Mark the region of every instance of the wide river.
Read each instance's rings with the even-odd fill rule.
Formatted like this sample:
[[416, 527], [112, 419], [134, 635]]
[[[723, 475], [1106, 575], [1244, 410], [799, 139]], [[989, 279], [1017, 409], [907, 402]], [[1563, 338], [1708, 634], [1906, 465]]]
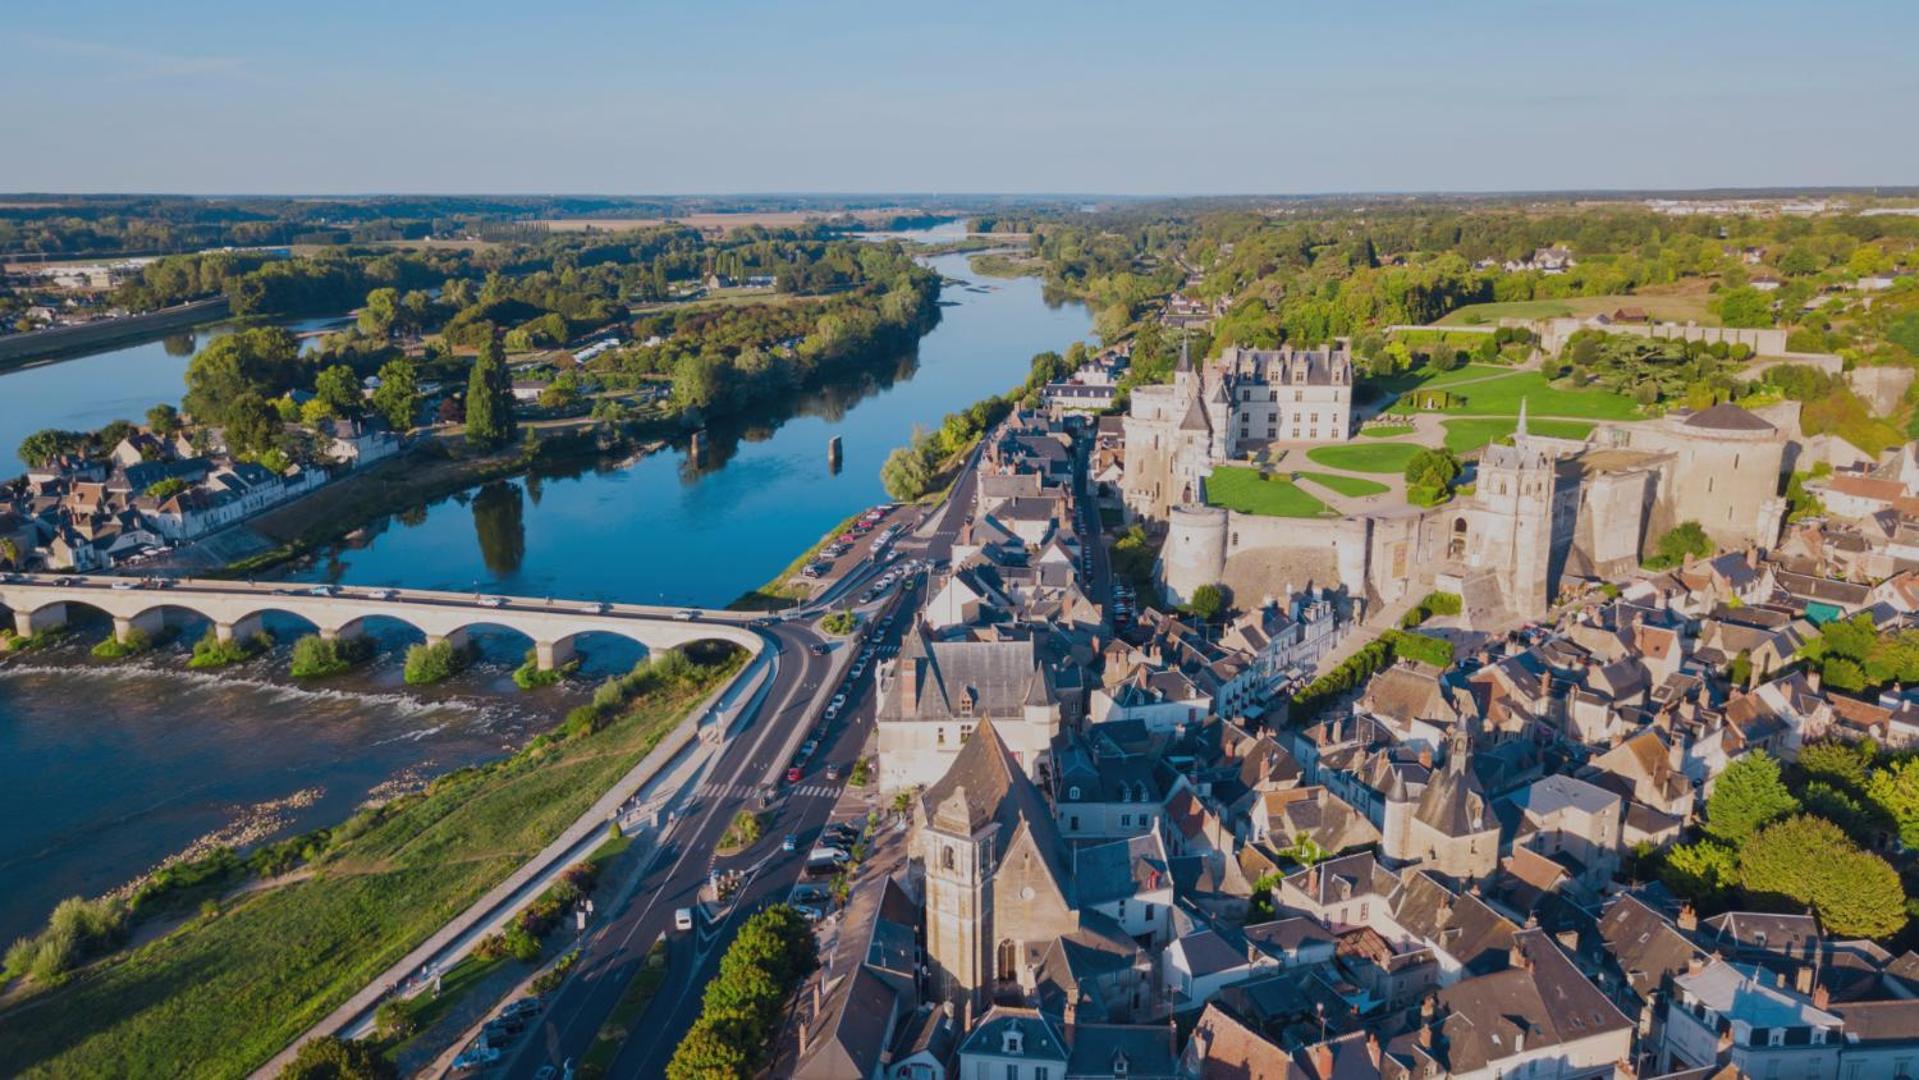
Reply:
[[[0, 852], [0, 943], [34, 929], [60, 897], [104, 892], [200, 840], [280, 835], [340, 820], [373, 791], [501, 754], [586, 694], [585, 685], [523, 695], [505, 677], [527, 643], [505, 635], [481, 642], [488, 662], [426, 694], [403, 686], [397, 665], [407, 632], [389, 625], [375, 631], [388, 645], [375, 665], [319, 689], [288, 686], [285, 646], [304, 628], [268, 625], [283, 644], [267, 657], [214, 677], [185, 672], [180, 643], [131, 665], [102, 666], [84, 655], [106, 628], [87, 626], [74, 643], [0, 665]], [[487, 485], [372, 526], [363, 540], [291, 572], [304, 579], [720, 605], [769, 579], [836, 522], [883, 498], [878, 464], [919, 425], [936, 426], [945, 413], [1019, 384], [1033, 355], [1090, 335], [1090, 317], [1080, 305], [1047, 306], [1037, 280], [980, 278], [954, 254], [931, 260], [947, 278], [942, 320], [911, 355], [854, 385], [827, 388], [795, 399], [784, 416], [711, 433], [697, 458], [683, 445], [645, 458]], [[39, 426], [91, 427], [178, 396], [185, 357], [155, 342], [0, 376], [0, 455]], [[630, 666], [636, 651], [595, 639], [585, 647], [589, 675]], [[844, 467], [831, 469], [826, 446], [834, 434], [843, 439]], [[951, 238], [951, 228], [918, 235]]]

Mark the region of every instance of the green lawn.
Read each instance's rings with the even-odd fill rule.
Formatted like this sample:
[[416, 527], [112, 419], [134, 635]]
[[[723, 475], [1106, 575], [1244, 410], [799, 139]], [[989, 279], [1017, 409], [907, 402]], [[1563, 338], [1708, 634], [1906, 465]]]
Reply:
[[1631, 420], [1640, 418], [1638, 407], [1631, 399], [1604, 389], [1563, 389], [1555, 387], [1539, 372], [1516, 372], [1494, 379], [1461, 387], [1456, 391], [1465, 401], [1442, 410], [1453, 415], [1517, 415], [1522, 400], [1527, 402], [1530, 414], [1537, 416], [1558, 416], [1608, 420]]
[[738, 669], [731, 663], [696, 680], [658, 688], [597, 734], [532, 747], [493, 765], [450, 774], [334, 850], [314, 877], [242, 900], [215, 918], [197, 920], [167, 937], [105, 962], [25, 1005], [28, 1011], [0, 1026], [0, 1072], [32, 1076], [240, 1076], [254, 1069], [547, 844], [681, 721], [720, 676]]
[[1407, 464], [1423, 448], [1416, 444], [1408, 443], [1383, 442], [1368, 444], [1345, 444], [1317, 447], [1307, 452], [1307, 457], [1315, 463], [1331, 468], [1358, 472], [1392, 474], [1403, 473]]
[[1324, 486], [1340, 494], [1351, 497], [1364, 497], [1387, 493], [1391, 490], [1390, 486], [1378, 482], [1348, 475], [1307, 471], [1300, 471], [1297, 476]]
[[[1512, 435], [1517, 428], [1517, 419], [1455, 419], [1442, 422], [1446, 431], [1445, 446], [1453, 454], [1463, 454]], [[1591, 433], [1593, 425], [1586, 422], [1529, 418], [1528, 425], [1530, 433], [1557, 438], [1583, 439]]]
[[1360, 434], [1365, 437], [1382, 439], [1399, 437], [1414, 434], [1416, 430], [1415, 426], [1408, 424], [1402, 425], [1384, 425], [1361, 430]]
[[1315, 517], [1332, 513], [1327, 505], [1284, 477], [1268, 476], [1249, 468], [1220, 465], [1214, 469], [1205, 484], [1209, 504], [1256, 515], [1287, 517]]

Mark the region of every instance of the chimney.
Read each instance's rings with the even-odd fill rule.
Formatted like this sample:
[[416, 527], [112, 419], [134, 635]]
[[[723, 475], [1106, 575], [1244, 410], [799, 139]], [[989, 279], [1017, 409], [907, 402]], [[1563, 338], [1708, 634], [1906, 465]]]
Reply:
[[1800, 965], [1795, 972], [1795, 989], [1799, 994], [1808, 995], [1813, 992], [1813, 968], [1809, 965]]
[[1319, 888], [1319, 870], [1317, 865], [1309, 868], [1307, 874], [1305, 891], [1310, 895], [1316, 896]]
[[911, 715], [917, 712], [919, 693], [919, 661], [917, 657], [906, 657], [898, 661], [899, 698], [902, 714]]
[[1809, 690], [1814, 693], [1819, 693], [1821, 686], [1821, 671], [1817, 668], [1809, 667], [1805, 671], [1804, 676]]
[[1678, 929], [1685, 932], [1692, 932], [1697, 930], [1698, 920], [1695, 909], [1689, 903], [1682, 906], [1678, 914], [1677, 921]]
[[1381, 1046], [1376, 1032], [1368, 1031], [1366, 1048], [1369, 1057], [1375, 1069], [1378, 1068], [1381, 1058]]
[[1826, 1010], [1830, 1004], [1830, 996], [1827, 987], [1822, 984], [1814, 987], [1812, 993], [1812, 1003], [1815, 1009]]
[[1509, 967], [1518, 970], [1530, 970], [1531, 966], [1530, 960], [1526, 954], [1522, 945], [1516, 942], [1509, 950]]
[[1418, 759], [1421, 766], [1429, 770], [1432, 768], [1433, 761], [1431, 747], [1422, 747], [1418, 753]]
[[1320, 1080], [1330, 1080], [1333, 1073], [1333, 1055], [1329, 1044], [1321, 1042], [1312, 1047], [1311, 1052], [1315, 1071]]

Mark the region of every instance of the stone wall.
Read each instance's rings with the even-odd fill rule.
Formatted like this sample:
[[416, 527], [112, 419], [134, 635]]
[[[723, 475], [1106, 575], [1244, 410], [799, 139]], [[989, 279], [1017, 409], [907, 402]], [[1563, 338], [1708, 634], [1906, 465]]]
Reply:
[[1585, 329], [1595, 329], [1610, 334], [1626, 334], [1657, 339], [1697, 340], [1711, 343], [1723, 341], [1729, 344], [1747, 344], [1758, 355], [1779, 355], [1787, 350], [1787, 330], [1775, 328], [1764, 329], [1715, 327], [1667, 322], [1643, 324], [1624, 323], [1596, 324], [1589, 318], [1560, 317], [1539, 321], [1532, 324], [1540, 336], [1542, 349], [1550, 354], [1558, 354], [1572, 334]]

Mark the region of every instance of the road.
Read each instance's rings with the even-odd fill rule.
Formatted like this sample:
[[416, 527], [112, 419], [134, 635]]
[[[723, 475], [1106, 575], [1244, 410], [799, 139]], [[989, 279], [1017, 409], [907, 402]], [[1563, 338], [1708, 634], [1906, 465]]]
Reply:
[[[694, 800], [668, 829], [637, 887], [588, 938], [573, 974], [556, 992], [535, 1028], [519, 1040], [513, 1053], [491, 1075], [518, 1079], [583, 1056], [655, 940], [667, 936], [671, 977], [633, 1029], [642, 1035], [623, 1046], [610, 1073], [616, 1077], [659, 1077], [683, 1035], [699, 1014], [703, 990], [741, 922], [756, 909], [786, 899], [799, 877], [808, 851], [832, 811], [844, 782], [826, 783], [823, 766], [832, 762], [846, 768], [860, 756], [874, 728], [873, 663], [850, 688], [848, 709], [827, 730], [827, 737], [799, 784], [780, 783], [795, 748], [817, 721], [825, 692], [835, 687], [857, 644], [833, 643], [824, 656], [812, 650], [825, 641], [811, 626], [824, 604], [816, 604], [763, 630], [777, 647], [774, 683], [757, 714], [737, 721], [748, 726], [732, 735]], [[946, 501], [921, 527], [896, 541], [900, 561], [947, 559], [976, 493], [977, 453], [957, 479]], [[718, 920], [685, 934], [672, 931], [674, 911], [697, 904], [699, 892], [715, 868], [741, 870], [746, 879]], [[893, 651], [925, 594], [928, 575], [920, 573], [910, 591], [900, 586], [862, 611], [892, 622], [871, 639], [878, 650]], [[767, 814], [761, 842], [724, 860], [712, 856], [737, 811], [758, 805], [758, 792], [770, 782], [781, 792]], [[827, 592], [832, 597], [849, 595], [880, 569], [870, 566]], [[780, 841], [788, 832], [799, 836], [798, 852], [783, 853]]]

